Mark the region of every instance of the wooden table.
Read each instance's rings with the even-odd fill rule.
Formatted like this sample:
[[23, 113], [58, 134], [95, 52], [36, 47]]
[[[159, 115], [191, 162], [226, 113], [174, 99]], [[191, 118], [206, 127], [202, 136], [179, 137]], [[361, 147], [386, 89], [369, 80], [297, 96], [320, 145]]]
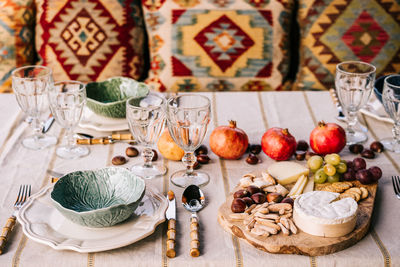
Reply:
[[[97, 253], [82, 254], [70, 251], [56, 251], [47, 246], [32, 241], [24, 236], [18, 223], [6, 251], [0, 258], [0, 266], [139, 266], [311, 266], [400, 266], [400, 201], [395, 197], [390, 179], [392, 175], [400, 174], [400, 156], [386, 151], [373, 160], [367, 160], [368, 166], [377, 165], [383, 169], [383, 178], [380, 180], [371, 229], [368, 235], [356, 245], [338, 253], [316, 257], [269, 254], [256, 249], [223, 231], [217, 221], [217, 210], [245, 172], [264, 169], [273, 161], [263, 154], [261, 156], [262, 163], [255, 165], [248, 165], [243, 158], [235, 161], [223, 160], [210, 153], [211, 163], [201, 168], [211, 175], [211, 181], [204, 189], [208, 202], [206, 208], [199, 213], [201, 232], [201, 257], [192, 259], [189, 255], [189, 213], [181, 207], [180, 197], [183, 191], [169, 183], [169, 174], [183, 167], [181, 162], [172, 162], [159, 157], [158, 161], [168, 167], [169, 171], [165, 177], [150, 181], [149, 185], [163, 193], [172, 188], [178, 197], [177, 257], [173, 259], [165, 257], [166, 228], [164, 224], [159, 226], [154, 234], [141, 241], [123, 248]], [[54, 147], [40, 151], [31, 151], [24, 148], [20, 142], [22, 136], [31, 133], [29, 126], [23, 122], [24, 117], [19, 108], [13, 95], [0, 95], [0, 186], [2, 194], [0, 196], [0, 224], [4, 224], [12, 211], [12, 207], [20, 184], [31, 183], [34, 193], [49, 183], [50, 177], [45, 171], [49, 169], [63, 173], [71, 171], [109, 166], [114, 155], [123, 155], [127, 144], [101, 145], [91, 146], [90, 156], [77, 160], [63, 160], [56, 156]], [[213, 108], [211, 124], [204, 144], [208, 144], [208, 136], [216, 125], [226, 125], [229, 119], [236, 120], [238, 126], [247, 132], [251, 143], [260, 143], [261, 137], [266, 129], [274, 126], [287, 127], [296, 138], [308, 140], [309, 134], [319, 120], [335, 122], [336, 110], [327, 92], [241, 92], [227, 93], [204, 93], [211, 99]], [[391, 125], [368, 117], [360, 116], [361, 121], [370, 129], [368, 143], [391, 135]], [[58, 125], [54, 125], [49, 133], [61, 139], [64, 133]], [[341, 154], [346, 159], [354, 158], [346, 148]], [[127, 167], [142, 160], [140, 157], [128, 160]]]

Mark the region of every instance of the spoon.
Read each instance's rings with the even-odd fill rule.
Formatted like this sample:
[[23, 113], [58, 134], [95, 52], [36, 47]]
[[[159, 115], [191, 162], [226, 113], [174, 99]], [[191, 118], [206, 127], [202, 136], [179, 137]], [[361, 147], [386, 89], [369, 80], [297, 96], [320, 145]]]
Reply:
[[194, 185], [189, 185], [184, 191], [182, 197], [182, 203], [185, 209], [192, 213], [190, 220], [191, 224], [190, 226], [191, 232], [190, 234], [191, 240], [190, 246], [191, 244], [190, 255], [193, 257], [197, 257], [200, 255], [199, 248], [199, 237], [198, 232], [199, 220], [197, 216], [197, 212], [201, 210], [205, 205], [205, 198], [203, 193], [198, 186]]

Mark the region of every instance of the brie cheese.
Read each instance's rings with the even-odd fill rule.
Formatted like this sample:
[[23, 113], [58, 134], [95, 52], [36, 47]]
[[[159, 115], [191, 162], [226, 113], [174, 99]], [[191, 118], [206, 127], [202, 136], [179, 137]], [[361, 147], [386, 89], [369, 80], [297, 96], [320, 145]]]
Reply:
[[356, 217], [358, 206], [356, 201], [351, 198], [345, 198], [334, 202], [340, 194], [336, 193], [324, 191], [312, 191], [299, 196], [294, 203], [294, 207], [293, 218], [296, 226], [306, 233], [313, 235], [327, 237], [338, 237], [343, 236], [351, 232], [354, 228], [356, 224]]
[[270, 165], [267, 170], [269, 174], [277, 180], [280, 184], [284, 185], [296, 182], [298, 178], [302, 175], [308, 176], [309, 172], [309, 169], [295, 162], [283, 161], [281, 162], [277, 162]]

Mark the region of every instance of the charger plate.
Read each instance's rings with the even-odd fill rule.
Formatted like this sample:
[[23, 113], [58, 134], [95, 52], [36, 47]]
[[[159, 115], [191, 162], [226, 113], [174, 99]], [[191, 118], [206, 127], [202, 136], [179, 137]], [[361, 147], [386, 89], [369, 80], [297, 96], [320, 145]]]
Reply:
[[154, 192], [146, 188], [146, 192], [139, 206], [135, 211], [134, 215], [127, 220], [121, 223], [111, 227], [99, 228], [90, 228], [81, 226], [70, 221], [55, 209], [50, 197], [51, 192], [54, 185], [50, 185], [29, 198], [27, 202], [19, 211], [17, 218], [22, 227], [23, 231], [26, 236], [34, 241], [47, 245], [57, 250], [71, 250], [83, 253], [104, 251], [126, 246], [142, 239], [152, 234], [155, 230], [156, 226], [165, 221], [165, 212], [168, 206], [168, 201], [162, 194]]

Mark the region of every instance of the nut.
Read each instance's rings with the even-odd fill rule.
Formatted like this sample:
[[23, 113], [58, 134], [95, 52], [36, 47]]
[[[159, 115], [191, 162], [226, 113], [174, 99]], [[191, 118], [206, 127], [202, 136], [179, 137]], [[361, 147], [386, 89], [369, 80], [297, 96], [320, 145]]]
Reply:
[[248, 191], [241, 189], [243, 190], [240, 190], [236, 191], [233, 195], [234, 198], [243, 198], [249, 195]]
[[265, 202], [266, 200], [266, 195], [263, 193], [256, 193], [252, 195], [251, 198], [256, 204], [261, 204]]
[[126, 163], [127, 161], [127, 159], [123, 156], [116, 156], [112, 158], [112, 164], [115, 165], [122, 165]]
[[252, 185], [251, 185], [247, 187], [247, 190], [249, 193], [251, 195], [261, 192], [261, 189], [259, 187]]
[[249, 150], [249, 152], [255, 155], [259, 154], [261, 151], [261, 145], [255, 144], [254, 145], [250, 145]]
[[297, 142], [297, 146], [296, 150], [305, 151], [307, 151], [309, 147], [308, 143], [304, 140], [300, 140]]
[[235, 198], [232, 202], [231, 208], [232, 212], [237, 213], [242, 213], [244, 212], [246, 208], [246, 204], [245, 201], [239, 198]]
[[296, 160], [301, 161], [303, 161], [305, 159], [306, 153], [306, 152], [298, 150], [295, 152], [295, 156]]
[[194, 168], [195, 170], [200, 168], [202, 166], [199, 164], [200, 163], [196, 161], [193, 166], [193, 170]]
[[210, 160], [211, 159], [207, 156], [209, 155], [204, 154], [201, 154], [197, 155], [197, 161], [202, 164], [208, 164]]
[[127, 144], [131, 145], [136, 145], [136, 142], [134, 141], [132, 141]]
[[278, 203], [282, 200], [282, 196], [280, 194], [273, 192], [275, 193], [268, 193], [266, 197], [267, 201], [269, 202], [273, 202]]
[[371, 142], [370, 149], [374, 152], [380, 153], [384, 151], [384, 147], [383, 144], [378, 141], [376, 141], [372, 143]]
[[293, 207], [294, 203], [294, 200], [292, 198], [288, 197], [284, 198], [281, 202], [282, 203], [288, 203], [292, 205]]
[[254, 165], [258, 163], [259, 161], [258, 157], [257, 156], [253, 154], [248, 154], [250, 155], [246, 158], [246, 162], [251, 165]]
[[249, 207], [254, 204], [254, 201], [249, 197], [244, 197], [241, 199], [243, 199], [248, 207]]
[[311, 157], [318, 154], [315, 153], [310, 151], [307, 151], [305, 155], [305, 159], [307, 160]]
[[361, 156], [368, 159], [372, 159], [375, 158], [375, 154], [372, 150], [366, 149], [361, 153]]
[[152, 149], [152, 150], [154, 154], [152, 160], [153, 161], [157, 161], [158, 157], [158, 154], [156, 150]]
[[207, 155], [208, 153], [208, 149], [205, 145], [201, 145], [200, 147], [195, 150], [195, 155], [197, 156], [201, 154]]
[[125, 152], [127, 153], [125, 154], [129, 157], [135, 157], [139, 155], [139, 151], [134, 147], [130, 146], [131, 147], [127, 147]]
[[364, 149], [363, 145], [359, 144], [353, 144], [349, 146], [349, 148], [350, 152], [354, 154], [358, 154], [362, 152]]

